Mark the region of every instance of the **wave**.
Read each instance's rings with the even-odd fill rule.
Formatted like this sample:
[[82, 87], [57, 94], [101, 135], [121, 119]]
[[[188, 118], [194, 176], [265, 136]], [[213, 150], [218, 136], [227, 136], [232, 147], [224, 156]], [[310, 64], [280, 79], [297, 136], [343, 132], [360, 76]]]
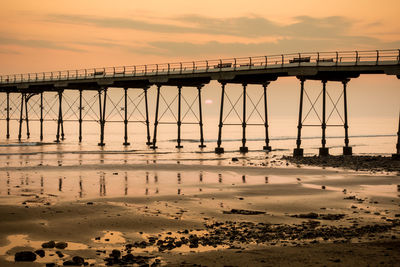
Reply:
[[16, 143], [4, 144], [0, 144], [0, 147], [11, 147], [28, 146], [37, 146], [54, 145], [58, 143], [52, 143], [36, 142], [22, 142], [20, 143]]
[[[397, 135], [393, 134], [378, 134], [376, 135], [352, 135], [348, 137], [351, 138], [365, 138], [386, 137], [393, 137]], [[298, 138], [295, 136], [282, 136], [280, 137], [270, 137], [269, 140], [272, 141], [296, 140]], [[181, 142], [193, 143], [197, 143], [200, 142], [199, 139], [181, 139]], [[222, 139], [223, 142], [233, 142], [242, 141], [242, 139], [240, 138], [231, 139], [227, 138], [228, 139]], [[249, 142], [256, 141], [263, 141], [266, 139], [264, 138], [248, 138], [245, 140]], [[302, 137], [302, 140], [306, 139], [309, 140], [315, 139], [319, 139], [322, 137], [320, 136], [310, 136], [308, 137]], [[330, 139], [335, 139], [344, 138], [344, 136], [328, 136], [325, 138]], [[203, 141], [206, 143], [210, 143], [217, 142], [217, 139], [208, 139]], [[162, 141], [173, 142], [177, 142], [177, 139], [169, 139], [167, 140], [160, 140], [162, 143]]]

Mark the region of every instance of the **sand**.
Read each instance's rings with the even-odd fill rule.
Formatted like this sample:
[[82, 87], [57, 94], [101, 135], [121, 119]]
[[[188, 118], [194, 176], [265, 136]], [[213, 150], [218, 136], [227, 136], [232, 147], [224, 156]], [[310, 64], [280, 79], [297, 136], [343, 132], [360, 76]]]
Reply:
[[[269, 266], [355, 266], [374, 265], [393, 266], [400, 265], [400, 201], [397, 187], [400, 183], [400, 178], [397, 173], [387, 172], [377, 174], [340, 169], [296, 166], [280, 167], [242, 166], [238, 163], [222, 166], [199, 164], [195, 165], [175, 164], [114, 164], [63, 166], [9, 167], [0, 169], [2, 176], [6, 173], [18, 177], [30, 173], [50, 178], [56, 174], [65, 178], [62, 191], [76, 193], [78, 189], [67, 183], [69, 178], [81, 174], [107, 176], [107, 194], [103, 196], [70, 197], [68, 193], [55, 193], [49, 189], [42, 192], [29, 189], [22, 181], [9, 196], [1, 195], [0, 208], [0, 266], [43, 266], [46, 262], [60, 265], [78, 255], [92, 266], [103, 266], [108, 262], [117, 266], [124, 261], [113, 250], [119, 250], [129, 266], [134, 263], [170, 266]], [[113, 185], [124, 172], [139, 176], [143, 172], [161, 172], [158, 183], [176, 179], [178, 172], [178, 183], [165, 184], [166, 189], [160, 188], [160, 194], [140, 194], [130, 187], [134, 193], [126, 195], [113, 192]], [[46, 256], [31, 263], [14, 262], [14, 254], [19, 251], [34, 251], [50, 240], [68, 242], [68, 247], [64, 249], [44, 248]], [[205, 175], [204, 182], [191, 183], [192, 176], [199, 173]], [[220, 182], [207, 182], [207, 177], [220, 177]], [[57, 256], [56, 251], [62, 251], [63, 257]], [[125, 257], [130, 254], [144, 258]], [[92, 178], [97, 182], [97, 176]]]

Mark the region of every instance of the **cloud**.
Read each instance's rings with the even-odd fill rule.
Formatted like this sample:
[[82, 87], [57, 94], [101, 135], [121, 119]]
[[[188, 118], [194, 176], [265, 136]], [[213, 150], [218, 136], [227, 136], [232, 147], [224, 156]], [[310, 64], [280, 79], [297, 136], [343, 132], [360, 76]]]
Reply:
[[83, 52], [84, 50], [64, 45], [59, 43], [46, 40], [30, 39], [24, 39], [5, 37], [0, 37], [0, 45], [14, 45], [26, 47], [39, 48], [45, 48], [59, 50], [64, 50], [76, 52]]
[[400, 41], [396, 42], [384, 43], [377, 39], [366, 37], [349, 37], [333, 42], [329, 39], [284, 38], [274, 42], [244, 43], [235, 42], [229, 43], [224, 43], [213, 41], [200, 44], [196, 44], [188, 42], [150, 42], [147, 47], [134, 48], [130, 48], [130, 51], [135, 53], [168, 56], [182, 56], [189, 57], [195, 55], [213, 55], [217, 57], [222, 56], [233, 55], [238, 57], [243, 56], [248, 56], [267, 55], [284, 53], [328, 51], [334, 51], [347, 50], [350, 46], [360, 50], [367, 49], [390, 49], [400, 46]]
[[193, 33], [215, 35], [220, 35], [252, 38], [274, 36], [287, 36], [291, 37], [295, 36], [310, 37], [327, 37], [332, 38], [344, 36], [349, 34], [349, 30], [353, 26], [354, 22], [347, 18], [339, 16], [334, 16], [322, 18], [317, 18], [306, 16], [301, 16], [295, 17], [295, 22], [288, 24], [281, 24], [259, 16], [224, 18], [214, 18], [205, 16], [193, 15], [187, 15], [164, 19], [166, 23], [154, 23], [136, 19], [108, 17], [59, 14], [47, 15], [45, 21], [50, 22], [94, 26], [104, 28], [111, 28], [128, 29], [159, 33]]
[[156, 23], [152, 23], [140, 20], [121, 18], [104, 17], [90, 16], [70, 15], [62, 14], [54, 14], [52, 15], [48, 15], [45, 20], [48, 22], [52, 22], [72, 24], [83, 25], [89, 25], [104, 28], [132, 29], [146, 31], [154, 32], [173, 33], [189, 33], [193, 31], [193, 29], [189, 27]]

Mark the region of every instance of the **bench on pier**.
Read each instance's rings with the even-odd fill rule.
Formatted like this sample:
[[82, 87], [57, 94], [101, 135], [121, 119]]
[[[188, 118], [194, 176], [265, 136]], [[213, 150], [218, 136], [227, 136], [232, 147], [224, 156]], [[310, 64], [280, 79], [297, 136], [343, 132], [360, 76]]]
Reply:
[[96, 73], [95, 71], [93, 75], [96, 76], [100, 76], [98, 75], [104, 76], [104, 71], [96, 71]]
[[254, 66], [254, 64], [252, 63], [244, 63], [246, 64], [241, 64], [238, 66], [243, 67], [247, 67]]
[[299, 58], [294, 58], [289, 60], [289, 63], [295, 63], [306, 62], [310, 62], [310, 57], [297, 57]]
[[322, 59], [317, 59], [317, 62], [334, 62], [334, 58], [320, 58]]
[[216, 69], [221, 68], [230, 68], [232, 67], [232, 63], [220, 63], [216, 65], [214, 65], [215, 70]]

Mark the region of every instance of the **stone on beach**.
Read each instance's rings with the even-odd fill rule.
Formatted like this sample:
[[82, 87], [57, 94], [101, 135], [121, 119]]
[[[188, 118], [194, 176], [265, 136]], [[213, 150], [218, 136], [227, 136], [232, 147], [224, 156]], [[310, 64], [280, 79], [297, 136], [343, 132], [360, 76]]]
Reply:
[[14, 261], [15, 259], [16, 263], [18, 261], [24, 261], [31, 262], [35, 261], [37, 257], [35, 253], [31, 251], [22, 251], [15, 253]]
[[232, 209], [229, 211], [223, 211], [224, 214], [233, 214], [250, 215], [255, 215], [264, 214], [267, 212], [259, 211], [255, 211], [239, 209]]
[[39, 249], [34, 252], [42, 258], [45, 256], [45, 251], [41, 249]]
[[55, 245], [56, 248], [61, 249], [66, 249], [64, 248], [68, 247], [68, 243], [64, 242], [57, 242]]
[[51, 241], [44, 243], [41, 245], [43, 249], [44, 248], [54, 248], [56, 245], [55, 241]]

